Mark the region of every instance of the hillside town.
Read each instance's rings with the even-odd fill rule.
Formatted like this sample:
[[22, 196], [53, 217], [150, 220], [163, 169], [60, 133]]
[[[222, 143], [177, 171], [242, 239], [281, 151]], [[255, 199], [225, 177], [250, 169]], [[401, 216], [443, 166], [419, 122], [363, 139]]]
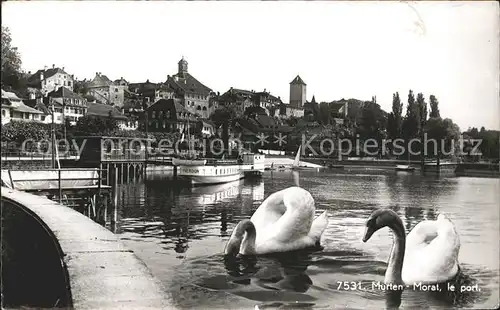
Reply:
[[[480, 149], [487, 158], [498, 158], [498, 132], [484, 129], [470, 128], [463, 133], [451, 119], [441, 117], [437, 97], [409, 91], [405, 108], [398, 92], [393, 94], [392, 111], [385, 112], [377, 102], [376, 96], [372, 96], [371, 100], [326, 98], [320, 101], [308, 93], [306, 80], [298, 74], [283, 83], [289, 83], [288, 99], [267, 89], [256, 90], [250, 85], [235, 85], [226, 90], [215, 90], [210, 87], [210, 81], [201, 81], [196, 78], [196, 67], [189, 66], [187, 59], [183, 57], [177, 62], [177, 72], [165, 72], [165, 81], [153, 82], [147, 80], [142, 82], [130, 81], [125, 77], [110, 77], [98, 70], [92, 78], [78, 79], [63, 66], [53, 64], [39, 69], [35, 72], [24, 72], [17, 64], [13, 70], [7, 61], [2, 80], [2, 143], [7, 145], [6, 149], [18, 149], [23, 139], [46, 136], [55, 128], [58, 138], [74, 135], [89, 135], [162, 138], [166, 137], [199, 139], [206, 138], [238, 139], [251, 150], [269, 149], [294, 153], [305, 138], [314, 136], [333, 140], [346, 139], [376, 140], [401, 138], [406, 141], [426, 134], [438, 139], [457, 140], [462, 134], [465, 141], [481, 138], [490, 141]], [[470, 153], [469, 160], [479, 160], [481, 156]], [[363, 150], [355, 149], [352, 155], [363, 156]], [[20, 126], [18, 123], [32, 122], [35, 127]], [[267, 139], [261, 140], [258, 135], [265, 135]], [[21, 128], [24, 133], [20, 134], [16, 128]]]
[[[220, 134], [222, 124], [220, 114], [229, 113], [231, 121], [229, 125], [231, 133], [243, 134], [248, 138], [261, 132], [290, 133], [297, 122], [314, 129], [324, 123], [320, 116], [320, 105], [313, 95], [311, 100], [307, 101], [307, 83], [298, 75], [289, 82], [290, 90], [288, 102], [267, 90], [258, 91], [233, 87], [221, 93], [212, 89], [201, 82], [188, 69], [188, 62], [184, 57], [178, 61], [178, 71], [166, 77], [165, 82], [153, 83], [148, 80], [144, 82], [129, 82], [123, 77], [113, 80], [101, 72], [97, 72], [92, 79], [77, 80], [73, 74], [54, 64], [50, 67], [46, 66], [33, 73], [26, 72], [27, 88], [23, 89], [2, 90], [2, 126], [12, 121], [36, 122], [48, 124], [54, 123], [69, 127], [77, 126], [79, 119], [83, 117], [96, 117], [107, 118], [111, 116], [118, 124], [118, 128], [124, 131], [146, 130], [150, 132], [185, 133], [189, 125], [192, 134], [202, 137], [209, 137]], [[320, 103], [328, 106], [330, 120], [326, 125], [337, 126], [344, 125], [348, 119], [357, 120], [360, 108], [369, 102], [343, 100]]]

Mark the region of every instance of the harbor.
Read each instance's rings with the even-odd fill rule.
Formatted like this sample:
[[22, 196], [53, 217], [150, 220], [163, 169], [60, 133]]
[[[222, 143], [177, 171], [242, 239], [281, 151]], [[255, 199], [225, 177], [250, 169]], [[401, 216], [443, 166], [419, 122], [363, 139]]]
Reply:
[[[336, 281], [349, 281], [354, 277], [366, 283], [384, 280], [377, 270], [383, 267], [391, 248], [390, 231], [385, 232], [369, 245], [360, 243], [365, 218], [373, 208], [396, 205], [395, 211], [402, 217], [405, 226], [408, 230], [421, 220], [434, 218], [438, 212], [446, 212], [461, 227], [462, 247], [459, 258], [467, 275], [481, 288], [481, 292], [471, 293], [454, 302], [440, 298], [409, 291], [405, 302], [407, 307], [425, 304], [430, 307], [440, 304], [486, 307], [492, 303], [499, 284], [496, 278], [499, 273], [493, 236], [497, 236], [497, 223], [498, 179], [453, 177], [439, 178], [413, 173], [390, 171], [337, 171], [322, 169], [306, 171], [265, 171], [261, 179], [244, 179], [223, 184], [198, 187], [172, 186], [171, 176], [151, 175], [143, 182], [119, 185], [118, 215], [115, 233], [130, 247], [161, 281], [168, 292], [174, 292], [172, 301], [175, 308], [182, 309], [202, 306], [211, 309], [220, 309], [229, 303], [238, 308], [250, 309], [257, 305], [262, 308], [278, 303], [290, 307], [298, 300], [302, 303], [313, 304], [317, 307], [326, 307], [333, 297], [342, 302], [352, 302], [353, 293], [357, 298], [352, 307], [363, 307], [367, 293], [360, 291], [337, 291]], [[258, 258], [258, 263], [261, 273], [238, 271], [243, 265], [224, 265], [222, 251], [235, 226], [241, 219], [248, 218], [270, 194], [297, 183], [311, 191], [319, 210], [328, 210], [330, 222], [323, 237], [325, 248], [320, 252]], [[381, 293], [369, 299], [374, 308], [383, 308], [387, 300]], [[467, 223], [484, 223], [483, 238], [473, 235], [474, 228]], [[478, 188], [484, 194], [480, 197], [472, 195]], [[486, 253], [480, 258], [474, 253]], [[483, 242], [477, 243], [479, 237]]]
[[10, 1], [2, 3], [1, 132], [0, 147], [1, 213], [1, 307], [7, 309], [323, 310], [328, 309], [498, 309], [500, 293], [500, 136], [498, 84], [498, 3], [483, 1], [439, 6], [418, 3], [342, 4], [328, 1], [268, 2], [195, 1], [99, 2]]

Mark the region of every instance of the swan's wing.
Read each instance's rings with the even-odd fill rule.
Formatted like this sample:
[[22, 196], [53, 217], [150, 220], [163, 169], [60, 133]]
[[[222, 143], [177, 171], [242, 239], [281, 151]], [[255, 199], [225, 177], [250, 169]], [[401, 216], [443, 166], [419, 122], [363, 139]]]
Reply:
[[309, 235], [313, 221], [315, 210], [313, 197], [307, 190], [297, 187], [291, 187], [286, 189], [283, 198], [283, 202], [286, 208], [285, 214], [276, 222], [275, 228], [274, 238], [281, 242], [290, 242]]
[[265, 199], [254, 213], [250, 219], [254, 224], [257, 234], [257, 239], [260, 239], [268, 228], [276, 223], [278, 219], [282, 217], [286, 210], [283, 200], [285, 194], [287, 189], [285, 189], [274, 193], [270, 195]]
[[439, 214], [437, 221], [427, 220], [423, 221], [417, 224], [408, 235], [406, 244], [407, 252], [416, 250], [429, 249], [433, 249], [436, 247], [440, 247], [442, 252], [443, 250], [456, 252], [460, 246], [460, 241], [454, 225], [444, 214]]
[[423, 221], [416, 225], [407, 238], [407, 247], [405, 253], [403, 275], [407, 277], [412, 276], [435, 281], [444, 281], [456, 274], [458, 267], [458, 254], [460, 246], [460, 241], [454, 225], [446, 216], [440, 215], [436, 221]]
[[328, 224], [328, 216], [326, 211], [325, 211], [313, 221], [309, 234], [309, 237], [313, 239], [315, 242], [319, 242], [322, 235]]
[[425, 221], [420, 222], [411, 230], [406, 239], [406, 252], [416, 251], [428, 246], [438, 235], [438, 225], [436, 225], [436, 221], [425, 220]]

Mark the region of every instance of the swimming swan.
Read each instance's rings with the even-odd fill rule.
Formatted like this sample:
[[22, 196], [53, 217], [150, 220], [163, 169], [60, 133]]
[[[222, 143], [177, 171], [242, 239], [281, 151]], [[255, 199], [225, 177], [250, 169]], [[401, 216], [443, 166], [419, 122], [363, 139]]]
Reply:
[[395, 211], [387, 209], [381, 209], [373, 212], [367, 221], [363, 242], [369, 240], [373, 233], [387, 225], [392, 231], [395, 238], [385, 275], [384, 283], [397, 285], [430, 284], [435, 284], [445, 282], [451, 279], [457, 274], [459, 269], [457, 260], [460, 247], [460, 241], [454, 225], [445, 215], [440, 213], [436, 221], [426, 220], [417, 224], [406, 237], [402, 221]]
[[252, 255], [291, 251], [319, 245], [320, 239], [328, 223], [326, 210], [314, 220], [315, 211], [314, 200], [308, 191], [299, 187], [291, 187], [272, 194], [262, 203], [252, 216], [250, 220], [242, 220], [234, 229], [224, 251], [225, 254], [235, 255], [239, 253], [243, 255]]

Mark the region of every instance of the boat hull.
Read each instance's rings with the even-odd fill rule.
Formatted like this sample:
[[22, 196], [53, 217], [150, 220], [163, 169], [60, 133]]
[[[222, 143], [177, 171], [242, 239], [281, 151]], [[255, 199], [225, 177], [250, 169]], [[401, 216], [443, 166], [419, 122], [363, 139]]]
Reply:
[[181, 175], [177, 178], [182, 181], [187, 182], [193, 185], [199, 185], [218, 184], [231, 182], [236, 181], [241, 179], [245, 176], [243, 172], [239, 172], [235, 174], [223, 175]]
[[415, 170], [415, 168], [408, 165], [397, 165], [395, 169], [397, 170], [395, 171], [406, 171], [410, 172]]
[[291, 170], [297, 171], [310, 170], [318, 170], [318, 168], [314, 167], [301, 166], [299, 167], [291, 167]]
[[201, 166], [206, 164], [207, 162], [207, 160], [196, 160], [184, 159], [172, 158], [172, 164], [175, 166]]

